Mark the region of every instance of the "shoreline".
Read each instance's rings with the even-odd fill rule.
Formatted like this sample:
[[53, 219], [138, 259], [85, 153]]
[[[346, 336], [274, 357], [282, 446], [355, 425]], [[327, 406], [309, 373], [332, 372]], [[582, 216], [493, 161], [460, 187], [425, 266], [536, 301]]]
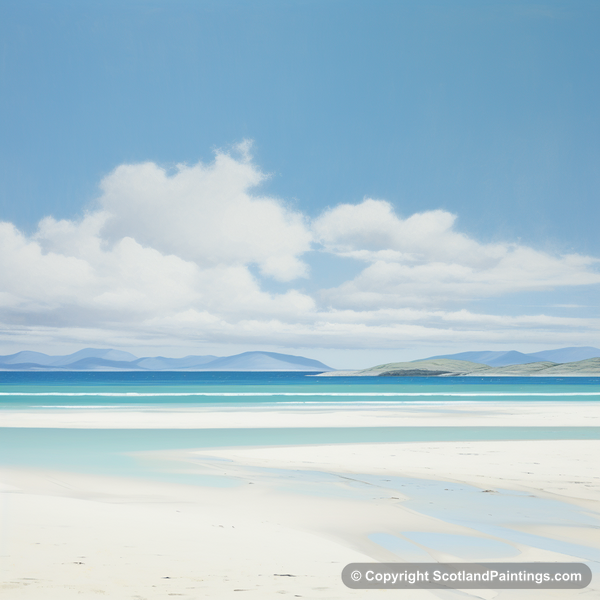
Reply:
[[249, 428], [395, 426], [450, 426], [454, 425], [480, 427], [491, 426], [600, 426], [600, 403], [594, 399], [586, 401], [577, 400], [567, 401], [557, 399], [549, 401], [496, 400], [476, 401], [444, 401], [360, 403], [328, 403], [302, 404], [282, 403], [277, 405], [181, 406], [155, 405], [151, 406], [99, 407], [4, 408], [0, 410], [0, 427], [52, 428], [139, 429]]
[[[0, 466], [0, 498], [8, 520], [4, 531], [2, 592], [16, 600], [95, 598], [106, 596], [118, 600], [180, 598], [267, 598], [283, 596], [332, 600], [365, 597], [365, 591], [347, 589], [340, 581], [341, 569], [350, 562], [471, 562], [475, 547], [478, 561], [532, 561], [587, 562], [595, 573], [591, 585], [581, 590], [476, 590], [460, 592], [410, 591], [410, 599], [480, 598], [504, 600], [587, 597], [600, 590], [598, 579], [600, 559], [600, 477], [597, 472], [600, 440], [456, 441], [359, 443], [157, 450], [129, 453], [140, 467], [140, 475], [122, 477], [29, 467]], [[245, 410], [238, 408], [92, 412], [65, 409], [0, 412], [16, 429], [39, 418], [48, 427], [68, 426], [85, 430], [88, 417], [93, 422], [105, 415], [107, 433], [126, 416], [141, 429], [190, 427], [190, 418], [206, 427], [282, 427], [293, 421], [298, 428], [371, 423], [377, 427], [391, 420], [413, 428], [431, 424], [482, 427], [504, 423], [508, 425], [594, 426], [600, 422], [600, 404], [584, 402], [479, 403], [343, 409], [294, 407]], [[210, 482], [219, 477], [235, 485], [195, 484], [162, 481], [143, 468], [149, 465], [165, 473]], [[380, 591], [378, 595], [397, 596], [397, 591]]]
[[420, 373], [419, 375], [409, 374], [397, 374], [391, 375], [386, 373], [372, 372], [363, 372], [359, 370], [351, 371], [347, 370], [341, 371], [334, 371], [324, 372], [309, 376], [320, 377], [387, 377], [393, 379], [412, 378], [435, 379], [450, 379], [463, 377], [492, 378], [528, 378], [533, 377], [551, 379], [576, 378], [600, 378], [600, 373], [597, 371], [571, 373], [573, 372], [567, 372], [552, 374], [547, 374], [536, 372], [529, 373], [525, 372], [518, 372], [508, 373], [496, 372], [492, 373], [484, 372], [476, 372], [433, 374]]

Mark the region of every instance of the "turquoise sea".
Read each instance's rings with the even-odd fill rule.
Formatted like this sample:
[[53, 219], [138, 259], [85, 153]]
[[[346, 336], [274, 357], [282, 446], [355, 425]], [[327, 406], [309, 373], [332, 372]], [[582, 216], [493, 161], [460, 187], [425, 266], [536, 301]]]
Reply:
[[165, 406], [198, 404], [227, 405], [303, 402], [341, 402], [388, 401], [401, 402], [453, 400], [480, 401], [504, 399], [512, 401], [587, 399], [600, 400], [600, 377], [567, 377], [561, 378], [519, 377], [318, 377], [311, 373], [290, 372], [29, 372], [8, 371], [0, 373], [0, 408], [78, 406], [111, 406], [160, 404]]
[[158, 410], [200, 407], [212, 407], [256, 409], [283, 407], [353, 407], [417, 403], [551, 402], [556, 401], [596, 402], [600, 400], [600, 378], [480, 378], [316, 377], [310, 373], [151, 372], [2, 372], [0, 376], [0, 465], [21, 465], [72, 469], [107, 473], [130, 474], [136, 470], [129, 453], [151, 450], [244, 446], [254, 446], [364, 442], [547, 439], [600, 439], [600, 427], [364, 427], [185, 429], [113, 429], [2, 428], [2, 410], [106, 409], [117, 410]]

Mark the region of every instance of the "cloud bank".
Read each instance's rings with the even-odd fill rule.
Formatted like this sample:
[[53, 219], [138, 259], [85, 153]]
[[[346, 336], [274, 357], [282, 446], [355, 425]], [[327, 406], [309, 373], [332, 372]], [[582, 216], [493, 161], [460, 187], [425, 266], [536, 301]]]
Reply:
[[396, 216], [389, 202], [368, 199], [357, 205], [344, 204], [329, 210], [314, 222], [315, 235], [328, 252], [362, 261], [368, 264], [358, 277], [326, 293], [332, 305], [358, 308], [395, 307], [404, 305], [435, 306], [514, 293], [547, 290], [562, 287], [598, 284], [597, 259], [574, 254], [557, 257], [517, 244], [483, 244], [455, 230], [456, 216], [443, 210], [426, 211], [403, 219]]
[[[525, 340], [541, 344], [569, 343], [573, 345], [591, 343], [600, 330], [598, 318], [567, 318], [553, 313], [552, 290], [576, 290], [599, 285], [598, 259], [576, 254], [556, 256], [517, 243], [484, 243], [458, 231], [454, 214], [441, 210], [424, 211], [402, 219], [387, 201], [367, 199], [357, 204], [343, 204], [330, 208], [312, 220], [281, 200], [258, 193], [267, 176], [252, 162], [247, 143], [239, 147], [237, 156], [218, 151], [212, 164], [180, 165], [171, 172], [153, 163], [120, 165], [102, 181], [96, 207], [80, 219], [57, 220], [50, 216], [41, 220], [34, 235], [27, 236], [10, 223], [0, 222], [0, 323], [6, 339], [43, 339], [116, 345], [171, 344], [232, 343], [274, 347], [391, 348], [409, 344], [514, 343]], [[354, 261], [363, 269], [353, 278], [329, 289], [312, 289], [306, 253], [313, 250]], [[522, 292], [543, 293], [548, 308], [537, 315], [504, 315], [501, 305], [485, 314], [464, 308], [476, 301], [504, 298]], [[279, 293], [269, 293], [271, 279], [287, 290]]]

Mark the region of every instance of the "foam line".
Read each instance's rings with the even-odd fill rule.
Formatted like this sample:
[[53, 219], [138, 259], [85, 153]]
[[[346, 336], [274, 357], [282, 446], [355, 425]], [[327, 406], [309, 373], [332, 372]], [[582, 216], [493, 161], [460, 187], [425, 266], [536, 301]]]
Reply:
[[195, 396], [212, 397], [255, 397], [274, 396], [307, 397], [315, 396], [332, 397], [545, 397], [600, 396], [600, 391], [596, 392], [536, 392], [525, 393], [513, 392], [181, 392], [163, 393], [151, 392], [147, 393], [139, 392], [10, 392], [0, 392], [0, 396], [25, 396], [29, 397], [52, 396], [83, 397], [87, 396], [100, 397], [191, 397]]

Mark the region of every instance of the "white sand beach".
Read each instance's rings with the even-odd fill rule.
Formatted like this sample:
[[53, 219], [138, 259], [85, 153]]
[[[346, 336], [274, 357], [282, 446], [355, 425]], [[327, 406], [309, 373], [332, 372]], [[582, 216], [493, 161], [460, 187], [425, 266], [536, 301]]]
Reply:
[[409, 403], [379, 402], [352, 403], [285, 405], [273, 406], [172, 408], [165, 410], [159, 407], [99, 408], [37, 408], [33, 410], [3, 409], [0, 415], [0, 427], [102, 428], [114, 429], [143, 428], [187, 429], [200, 428], [268, 428], [295, 427], [366, 427], [419, 426], [600, 426], [600, 403], [585, 401], [555, 402], [540, 401], [530, 402], [504, 400], [480, 402], [468, 401], [468, 397], [458, 402], [437, 402], [433, 401]]
[[[323, 599], [384, 597], [457, 599], [462, 598], [596, 598], [600, 592], [597, 571], [591, 585], [583, 590], [352, 590], [341, 584], [340, 571], [349, 562], [571, 561], [598, 565], [600, 553], [600, 475], [597, 468], [600, 442], [595, 440], [415, 442], [206, 449], [139, 453], [140, 462], [158, 462], [173, 472], [223, 476], [234, 483], [227, 488], [21, 467], [0, 468], [2, 524], [1, 546], [2, 596], [11, 599], [58, 599], [261, 598], [297, 597]], [[383, 425], [598, 425], [600, 413], [596, 403], [469, 404], [348, 409], [223, 410], [143, 411], [56, 411], [40, 416], [40, 411], [2, 411], [3, 427], [89, 427], [91, 418], [96, 427], [216, 427], [275, 427]]]

